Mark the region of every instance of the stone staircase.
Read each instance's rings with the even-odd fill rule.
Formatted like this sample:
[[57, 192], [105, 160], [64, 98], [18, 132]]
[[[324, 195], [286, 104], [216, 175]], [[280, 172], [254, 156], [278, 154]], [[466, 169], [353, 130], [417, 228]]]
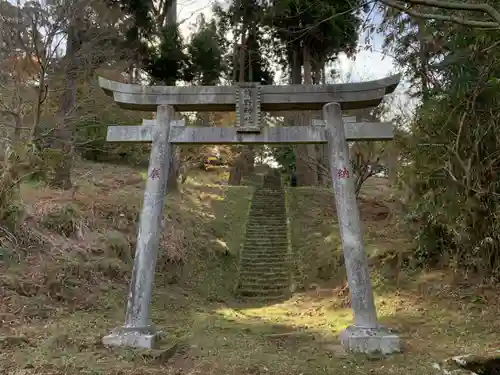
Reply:
[[258, 188], [254, 193], [251, 204], [243, 249], [241, 254], [238, 284], [236, 290], [237, 294], [243, 297], [270, 300], [275, 300], [284, 298], [289, 294], [290, 282], [288, 255], [287, 222], [285, 202], [285, 193], [281, 185], [279, 173], [270, 173], [263, 177], [262, 187]]

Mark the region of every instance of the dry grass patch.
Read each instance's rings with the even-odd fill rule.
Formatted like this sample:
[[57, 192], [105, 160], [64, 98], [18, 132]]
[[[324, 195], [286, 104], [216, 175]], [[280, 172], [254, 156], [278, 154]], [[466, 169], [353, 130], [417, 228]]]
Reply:
[[[152, 352], [104, 348], [99, 339], [123, 321], [126, 293], [143, 182], [140, 171], [117, 167], [93, 165], [78, 169], [82, 176], [90, 170], [89, 178], [77, 192], [60, 193], [33, 186], [23, 186], [24, 202], [31, 208], [32, 224], [39, 226], [48, 211], [71, 204], [77, 214], [70, 216], [75, 228], [83, 228], [81, 238], [74, 234], [67, 236], [58, 229], [44, 229], [42, 234], [55, 244], [20, 254], [21, 260], [12, 257], [0, 263], [0, 374], [170, 375], [255, 375], [380, 374], [435, 375], [432, 363], [454, 355], [488, 353], [498, 348], [499, 312], [495, 289], [486, 285], [474, 285], [473, 280], [457, 283], [461, 278], [441, 272], [414, 275], [404, 272], [396, 283], [393, 275], [382, 267], [386, 258], [381, 257], [409, 242], [393, 224], [394, 215], [386, 215], [385, 203], [364, 197], [361, 205], [368, 246], [374, 264], [373, 275], [378, 310], [382, 323], [398, 330], [404, 341], [405, 353], [384, 358], [347, 355], [338, 344], [338, 332], [352, 322], [348, 289], [345, 284], [337, 227], [331, 197], [326, 191], [296, 189], [295, 201], [288, 201], [294, 223], [293, 239], [302, 245], [294, 250], [300, 255], [306, 290], [281, 303], [275, 304], [258, 303], [246, 304], [233, 300], [231, 291], [235, 278], [235, 266], [246, 218], [251, 189], [243, 187], [233, 189], [215, 185], [187, 184], [182, 193], [168, 198], [165, 219], [176, 233], [164, 233], [151, 315], [158, 328], [165, 332], [160, 349]], [[326, 259], [330, 262], [330, 281], [321, 282], [317, 266]]]

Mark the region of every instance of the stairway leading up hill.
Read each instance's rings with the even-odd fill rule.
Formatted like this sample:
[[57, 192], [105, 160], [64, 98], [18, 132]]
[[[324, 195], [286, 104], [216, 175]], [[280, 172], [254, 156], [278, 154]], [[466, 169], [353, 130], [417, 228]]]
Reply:
[[287, 224], [285, 201], [285, 193], [281, 185], [280, 174], [271, 172], [263, 178], [262, 187], [256, 189], [252, 199], [246, 231], [245, 240], [241, 256], [237, 293], [241, 296], [268, 299], [280, 299], [286, 297], [289, 293], [290, 283], [288, 251]]

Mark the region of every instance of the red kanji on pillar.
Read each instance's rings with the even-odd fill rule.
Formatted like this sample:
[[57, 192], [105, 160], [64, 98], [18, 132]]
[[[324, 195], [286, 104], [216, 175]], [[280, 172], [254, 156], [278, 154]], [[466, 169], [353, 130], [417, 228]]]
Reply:
[[347, 168], [345, 166], [343, 169], [339, 169], [337, 170], [338, 178], [341, 179], [349, 178], [349, 172]]
[[151, 172], [149, 177], [154, 180], [154, 179], [158, 179], [160, 177], [159, 170], [160, 169], [154, 168], [153, 168]]

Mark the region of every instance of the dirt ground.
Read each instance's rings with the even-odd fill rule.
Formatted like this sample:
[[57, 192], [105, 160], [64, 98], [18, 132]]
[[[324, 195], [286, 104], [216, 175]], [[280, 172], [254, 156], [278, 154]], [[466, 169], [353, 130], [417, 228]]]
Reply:
[[[160, 350], [148, 351], [102, 347], [101, 338], [123, 322], [127, 286], [144, 177], [143, 172], [117, 167], [87, 164], [77, 170], [81, 188], [76, 191], [60, 193], [35, 184], [23, 186], [23, 200], [30, 213], [26, 219], [33, 245], [9, 253], [5, 249], [16, 241], [4, 233], [0, 256], [0, 373], [10, 375], [114, 374], [131, 375], [162, 374], [190, 375], [195, 374], [233, 375], [399, 374], [416, 375], [437, 374], [431, 364], [455, 355], [468, 354], [484, 355], [494, 353], [499, 347], [499, 305], [495, 286], [478, 284], [475, 280], [445, 270], [422, 273], [394, 272], [398, 265], [398, 257], [382, 256], [411, 248], [404, 229], [399, 226], [389, 201], [390, 191], [382, 181], [375, 181], [365, 189], [360, 203], [368, 252], [370, 256], [377, 307], [381, 323], [396, 330], [403, 341], [403, 353], [386, 357], [346, 354], [339, 345], [338, 333], [352, 321], [348, 289], [340, 265], [331, 265], [338, 276], [328, 281], [315, 280], [316, 275], [304, 276], [305, 288], [299, 289], [290, 299], [272, 304], [247, 304], [234, 300], [231, 292], [236, 268], [232, 254], [238, 248], [245, 212], [252, 191], [246, 188], [227, 188], [194, 181], [184, 187], [182, 193], [168, 199], [166, 217], [175, 229], [165, 234], [162, 245], [168, 256], [159, 259], [152, 313], [153, 322], [163, 333]], [[329, 196], [315, 193], [317, 201], [311, 201], [305, 192], [295, 192], [314, 209], [303, 220], [320, 215], [323, 227], [308, 227], [312, 240], [307, 251], [338, 253], [338, 232], [332, 209], [323, 201]], [[297, 200], [290, 209], [302, 211], [304, 203]], [[312, 266], [303, 266], [302, 273], [315, 272]], [[62, 211], [72, 219], [59, 219]]]

